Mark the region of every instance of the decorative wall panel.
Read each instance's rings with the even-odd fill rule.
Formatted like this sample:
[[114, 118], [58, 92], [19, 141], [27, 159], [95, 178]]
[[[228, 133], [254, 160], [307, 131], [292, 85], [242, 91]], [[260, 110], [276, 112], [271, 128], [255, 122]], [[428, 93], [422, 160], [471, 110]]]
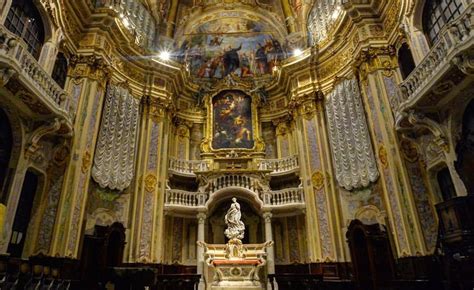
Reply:
[[336, 174], [336, 178], [340, 186], [348, 190], [369, 186], [368, 185], [372, 182], [376, 181], [379, 175], [369, 134], [365, 115], [361, 100], [361, 96], [357, 81], [354, 79], [350, 80], [346, 80], [336, 86], [334, 90], [329, 94], [326, 104], [326, 108], [333, 159]]
[[139, 118], [139, 100], [133, 97], [127, 89], [109, 84], [107, 92], [102, 119], [94, 161], [94, 165], [92, 169], [92, 175], [94, 179], [101, 187], [121, 191], [129, 186], [134, 175], [134, 165]]

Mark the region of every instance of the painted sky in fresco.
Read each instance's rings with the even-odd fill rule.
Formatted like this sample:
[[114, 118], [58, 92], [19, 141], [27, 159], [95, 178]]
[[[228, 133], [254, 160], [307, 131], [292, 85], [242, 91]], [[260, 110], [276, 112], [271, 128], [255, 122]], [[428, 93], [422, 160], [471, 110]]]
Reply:
[[273, 67], [286, 57], [285, 49], [277, 39], [271, 34], [267, 32], [262, 24], [240, 18], [227, 18], [223, 20], [213, 20], [203, 24], [194, 29], [192, 33], [187, 34], [181, 42], [177, 50], [176, 55], [177, 60], [187, 64], [190, 70], [192, 75], [198, 78], [223, 78], [230, 74], [235, 76], [244, 78], [264, 76], [272, 73]]

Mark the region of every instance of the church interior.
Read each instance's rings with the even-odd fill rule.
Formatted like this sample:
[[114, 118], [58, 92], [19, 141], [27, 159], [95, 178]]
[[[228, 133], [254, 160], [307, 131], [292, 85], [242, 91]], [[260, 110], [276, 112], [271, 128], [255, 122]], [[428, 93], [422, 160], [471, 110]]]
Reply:
[[0, 289], [108, 289], [239, 290], [244, 289], [403, 290], [474, 290], [474, 37], [474, 2], [465, 0], [1, 0], [0, 9]]

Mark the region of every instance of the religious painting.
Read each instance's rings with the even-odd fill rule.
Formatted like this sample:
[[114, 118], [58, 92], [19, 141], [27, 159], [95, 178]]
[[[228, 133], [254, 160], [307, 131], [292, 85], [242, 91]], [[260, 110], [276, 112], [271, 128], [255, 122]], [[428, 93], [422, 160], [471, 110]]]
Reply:
[[285, 50], [278, 39], [273, 36], [271, 32], [263, 24], [250, 20], [238, 18], [228, 18], [224, 20], [214, 20], [204, 23], [193, 29], [193, 32], [185, 35], [184, 39], [180, 44], [176, 54], [178, 61], [185, 63], [189, 68], [194, 77], [202, 79], [223, 78], [231, 74], [238, 77], [245, 78], [259, 77], [271, 74], [275, 66], [286, 57]]
[[215, 149], [231, 149], [235, 148], [250, 149], [254, 147], [252, 120], [252, 104], [251, 97], [239, 91], [224, 91], [212, 99], [213, 108], [213, 132], [212, 147]]

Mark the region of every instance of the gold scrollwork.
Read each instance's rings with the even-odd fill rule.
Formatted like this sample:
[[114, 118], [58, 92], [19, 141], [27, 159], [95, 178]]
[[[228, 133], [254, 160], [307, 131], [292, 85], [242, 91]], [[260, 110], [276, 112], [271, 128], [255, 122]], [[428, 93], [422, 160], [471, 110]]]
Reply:
[[401, 147], [403, 153], [405, 158], [410, 162], [414, 162], [418, 160], [418, 151], [415, 144], [411, 141], [406, 139], [402, 139], [400, 143]]
[[324, 184], [325, 177], [323, 172], [321, 171], [317, 171], [312, 174], [312, 179], [313, 185], [315, 189], [319, 190], [323, 188]]
[[91, 153], [88, 151], [86, 151], [83, 156], [82, 158], [82, 162], [81, 169], [82, 173], [86, 173], [90, 167], [92, 162], [92, 160]]
[[380, 143], [378, 152], [379, 158], [379, 159], [384, 168], [387, 168], [388, 166], [388, 155], [385, 147], [382, 143], [381, 145]]
[[152, 173], [148, 173], [145, 178], [144, 180], [145, 184], [145, 190], [148, 192], [154, 192], [156, 188], [157, 181], [157, 177]]

